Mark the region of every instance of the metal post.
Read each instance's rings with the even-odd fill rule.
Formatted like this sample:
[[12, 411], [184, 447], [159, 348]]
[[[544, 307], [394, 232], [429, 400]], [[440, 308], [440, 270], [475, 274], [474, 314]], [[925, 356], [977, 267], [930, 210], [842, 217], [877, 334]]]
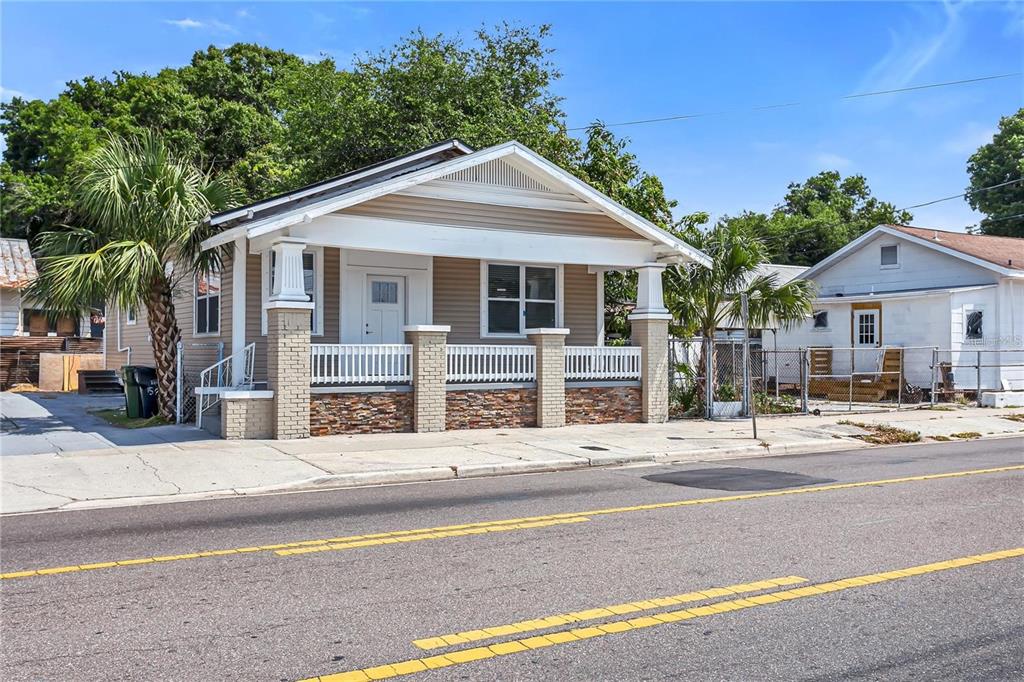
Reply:
[[981, 370], [982, 364], [981, 359], [983, 351], [979, 350], [976, 353], [976, 405], [981, 406]]
[[902, 391], [904, 379], [904, 349], [900, 347], [899, 354], [898, 398], [898, 410], [902, 405]]
[[183, 401], [183, 344], [180, 340], [176, 345], [176, 396], [175, 419], [177, 424], [182, 423]]
[[810, 348], [805, 348], [800, 354], [800, 373], [801, 395], [802, 411], [806, 414], [809, 410], [809, 384], [810, 362]]
[[751, 416], [752, 422], [753, 437], [757, 439], [756, 412], [752, 399], [751, 382], [750, 353], [750, 343], [748, 323], [748, 297], [746, 293], [741, 293], [741, 315], [744, 329], [743, 346], [743, 391], [744, 407], [747, 413]]
[[938, 363], [938, 348], [936, 347], [932, 349], [931, 376], [931, 392], [930, 401], [932, 406], [936, 405], [937, 401], [937, 397], [938, 383], [937, 379]]
[[705, 406], [706, 418], [710, 419], [713, 418], [714, 385], [714, 378], [715, 371], [714, 364], [713, 339], [703, 338], [703, 349], [705, 360]]

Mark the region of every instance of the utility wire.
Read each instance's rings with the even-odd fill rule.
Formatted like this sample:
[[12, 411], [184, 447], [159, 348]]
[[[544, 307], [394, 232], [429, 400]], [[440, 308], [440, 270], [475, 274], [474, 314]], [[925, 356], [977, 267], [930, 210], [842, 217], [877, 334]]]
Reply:
[[[652, 118], [601, 124], [595, 123], [584, 126], [568, 127], [567, 131], [581, 131], [602, 126], [607, 128], [638, 125], [717, 116], [733, 113], [737, 113], [803, 106], [811, 102], [792, 102], [755, 106], [739, 109], [697, 113], [692, 113]], [[840, 101], [944, 87], [974, 83], [1020, 76], [1022, 72], [1014, 72], [953, 81], [925, 84], [895, 89], [859, 93], [828, 99], [821, 101]]]
[[1024, 178], [1017, 179], [990, 186], [967, 191], [963, 193], [926, 202], [905, 207], [897, 210], [907, 210], [927, 206], [938, 203], [979, 193], [985, 191], [1023, 182]]

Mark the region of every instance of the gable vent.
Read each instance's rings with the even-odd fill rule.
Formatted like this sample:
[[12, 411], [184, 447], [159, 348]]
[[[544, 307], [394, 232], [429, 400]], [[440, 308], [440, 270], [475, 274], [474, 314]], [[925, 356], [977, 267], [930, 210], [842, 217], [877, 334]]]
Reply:
[[453, 181], [484, 184], [512, 189], [546, 192], [552, 192], [553, 190], [522, 171], [501, 160], [493, 160], [446, 175], [443, 179]]

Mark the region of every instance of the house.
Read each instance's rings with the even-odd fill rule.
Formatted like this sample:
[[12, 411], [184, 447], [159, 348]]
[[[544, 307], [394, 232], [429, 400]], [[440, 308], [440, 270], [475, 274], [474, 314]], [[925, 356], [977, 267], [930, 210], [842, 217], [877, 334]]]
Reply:
[[1024, 389], [1024, 330], [1024, 239], [970, 234], [906, 226], [879, 225], [806, 271], [802, 276], [817, 283], [819, 291], [812, 317], [795, 329], [778, 331], [777, 348], [830, 348], [833, 374], [877, 372], [880, 368], [880, 348], [901, 347], [907, 380], [925, 388], [942, 379], [932, 368], [933, 359], [946, 373], [945, 381], [972, 391]]
[[92, 335], [88, 316], [80, 320], [72, 317], [51, 315], [23, 295], [23, 290], [35, 280], [38, 273], [28, 242], [22, 239], [0, 238], [0, 336], [43, 336], [74, 337]]
[[[453, 139], [307, 187], [212, 216], [209, 223], [221, 231], [202, 246], [224, 250], [222, 271], [204, 275], [175, 297], [185, 350], [203, 345], [210, 365], [196, 381], [199, 419], [218, 410], [224, 437], [293, 437], [340, 433], [563, 424], [587, 421], [663, 421], [667, 416], [667, 313], [662, 300], [661, 273], [671, 263], [711, 264], [707, 256], [617, 203], [519, 143], [511, 142], [476, 151]], [[635, 347], [605, 347], [603, 323], [603, 272], [630, 269], [639, 272], [639, 296], [632, 316]], [[110, 360], [151, 358], [142, 311], [119, 316], [116, 333], [107, 333]]]

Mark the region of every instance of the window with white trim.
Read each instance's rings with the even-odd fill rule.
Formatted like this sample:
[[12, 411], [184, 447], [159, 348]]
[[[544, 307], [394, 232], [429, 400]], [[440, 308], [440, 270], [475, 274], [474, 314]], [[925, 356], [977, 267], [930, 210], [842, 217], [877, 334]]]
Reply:
[[125, 309], [125, 322], [126, 326], [131, 326], [137, 324], [137, 309], [133, 306]]
[[899, 268], [899, 244], [889, 244], [880, 246], [880, 264], [881, 268]]
[[[311, 247], [303, 250], [303, 275], [304, 289], [314, 306], [311, 317], [311, 334], [316, 335], [323, 335], [323, 247]], [[276, 257], [274, 251], [266, 251], [263, 255], [263, 263], [262, 334], [267, 334], [267, 306], [275, 275], [276, 265]]]
[[195, 284], [194, 309], [194, 335], [218, 335], [220, 330], [221, 274], [217, 268], [213, 268], [209, 272], [197, 274]]
[[813, 328], [816, 330], [825, 330], [829, 329], [828, 310], [819, 310], [813, 312]]
[[984, 338], [984, 321], [983, 310], [979, 309], [965, 310], [964, 324], [965, 322], [965, 340], [980, 340]]
[[522, 336], [528, 328], [558, 327], [561, 323], [559, 272], [558, 266], [543, 266], [497, 263], [485, 263], [483, 273], [486, 279], [482, 288], [485, 299], [482, 306], [482, 335], [487, 336]]

